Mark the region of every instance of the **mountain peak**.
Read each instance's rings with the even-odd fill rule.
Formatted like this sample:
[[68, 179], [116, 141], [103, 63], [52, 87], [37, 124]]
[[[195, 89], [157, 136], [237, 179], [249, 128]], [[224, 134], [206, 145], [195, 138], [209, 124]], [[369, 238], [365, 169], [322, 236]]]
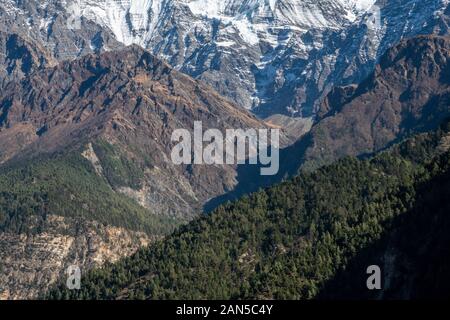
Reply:
[[22, 36], [41, 44], [59, 60], [76, 58], [92, 52], [97, 53], [114, 50], [123, 45], [137, 44], [169, 63], [173, 68], [205, 82], [241, 107], [252, 110], [262, 117], [281, 113], [289, 116], [314, 117], [321, 102], [333, 87], [359, 82], [370, 74], [384, 52], [404, 38], [408, 38], [421, 34], [448, 34], [448, 0], [397, 0], [393, 1], [351, 0], [152, 0], [66, 0], [61, 6], [60, 2], [31, 0], [26, 2], [10, 1], [0, 3], [0, 9], [5, 18], [0, 23], [7, 30], [22, 30]]

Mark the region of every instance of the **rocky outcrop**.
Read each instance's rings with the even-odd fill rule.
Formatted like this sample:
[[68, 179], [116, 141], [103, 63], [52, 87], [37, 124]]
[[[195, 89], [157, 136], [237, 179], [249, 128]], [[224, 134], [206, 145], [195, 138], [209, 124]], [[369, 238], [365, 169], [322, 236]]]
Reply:
[[[0, 232], [0, 300], [11, 299], [32, 299], [37, 298], [58, 281], [65, 281], [68, 276], [66, 272], [70, 265], [80, 267], [82, 274], [92, 268], [98, 267], [108, 262], [115, 262], [120, 258], [133, 254], [138, 248], [148, 245], [153, 239], [143, 233], [129, 231], [122, 228], [113, 227], [91, 221], [83, 221], [49, 215], [44, 225], [40, 225], [39, 233], [17, 233]], [[33, 229], [33, 218], [30, 217], [28, 226]]]
[[91, 21], [84, 19], [73, 19], [73, 14], [70, 10], [70, 5], [71, 1], [57, 1], [53, 0], [37, 1], [28, 1], [7, 0], [0, 2], [0, 29], [9, 34], [17, 34], [22, 38], [31, 43], [36, 47], [42, 47], [53, 58], [60, 61], [64, 60], [77, 58], [90, 53], [98, 53], [118, 48], [122, 45], [114, 39], [111, 32]]
[[34, 43], [28, 41], [17, 34], [0, 31], [0, 88], [10, 81], [22, 79], [37, 70], [43, 67], [48, 67], [56, 64], [56, 61], [52, 58], [50, 53], [45, 50], [45, 48], [38, 46]]

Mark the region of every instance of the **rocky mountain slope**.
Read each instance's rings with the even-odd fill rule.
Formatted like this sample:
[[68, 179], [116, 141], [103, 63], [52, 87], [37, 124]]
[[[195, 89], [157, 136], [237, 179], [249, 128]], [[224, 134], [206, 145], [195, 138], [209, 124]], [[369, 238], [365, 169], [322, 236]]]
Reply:
[[421, 132], [436, 128], [441, 121], [450, 115], [449, 99], [450, 89], [449, 75], [450, 61], [450, 41], [448, 37], [432, 36], [424, 36], [403, 41], [387, 52], [382, 58], [374, 73], [358, 86], [351, 86], [335, 89], [321, 106], [319, 114], [321, 119], [312, 129], [305, 141], [310, 145], [304, 155], [305, 167], [314, 167], [329, 163], [344, 156], [370, 154], [376, 152], [414, 132]]
[[[277, 113], [308, 117], [316, 113], [318, 102], [336, 85], [359, 83], [372, 71], [380, 56], [389, 48], [403, 38], [421, 34], [447, 34], [447, 0], [396, 0], [392, 1], [356, 0], [334, 0], [312, 1], [281, 0], [275, 1], [263, 0], [253, 1], [179, 0], [163, 1], [159, 0], [45, 1], [38, 4], [34, 1], [28, 1], [26, 5], [12, 0], [8, 0], [2, 6], [8, 21], [15, 20], [30, 24], [31, 37], [47, 45], [57, 58], [75, 57], [87, 52], [106, 50], [116, 45], [111, 39], [111, 35], [123, 44], [137, 44], [150, 50], [155, 54], [165, 59], [176, 68], [208, 83], [243, 107], [252, 108], [261, 115], [265, 116]], [[68, 30], [65, 23], [79, 30]], [[9, 23], [6, 27], [11, 30], [16, 24]]]
[[[310, 51], [323, 45], [321, 38], [323, 33], [329, 30], [342, 30], [355, 21], [371, 6], [371, 1], [348, 1], [342, 0], [312, 1], [305, 2], [292, 0], [274, 1], [261, 0], [253, 1], [238, 1], [232, 0], [222, 1], [210, 0], [174, 1], [81, 1], [79, 11], [82, 16], [110, 29], [119, 41], [126, 44], [136, 43], [167, 59], [173, 66], [214, 86], [221, 93], [229, 96], [241, 106], [248, 108], [255, 107], [269, 99], [273, 99], [274, 94], [284, 82], [292, 80], [299, 75], [292, 68], [295, 58], [306, 57]], [[300, 38], [307, 32], [313, 38], [306, 41]], [[280, 65], [282, 59], [289, 59]], [[287, 58], [288, 53], [294, 56]]]
[[31, 1], [5, 0], [0, 3], [0, 22], [1, 30], [9, 34], [17, 34], [28, 41], [33, 43], [35, 47], [41, 47], [46, 49], [52, 57], [58, 60], [72, 59], [90, 53], [98, 53], [120, 47], [120, 45], [114, 38], [110, 32], [93, 22], [85, 20], [80, 21], [80, 28], [76, 28], [78, 21], [71, 23], [70, 1], [51, 0], [39, 1], [35, 0]]
[[44, 48], [21, 37], [17, 34], [0, 31], [0, 87], [6, 85], [9, 81], [21, 79], [35, 71], [41, 68], [54, 65], [56, 62], [52, 57], [51, 53], [46, 51]]
[[[47, 217], [46, 222], [38, 234], [6, 232], [0, 232], [0, 300], [29, 299], [35, 299], [58, 281], [63, 281], [68, 278], [67, 269], [71, 266], [79, 266], [82, 273], [92, 268], [101, 266], [107, 262], [111, 263], [134, 253], [140, 248], [149, 244], [152, 239], [145, 233], [134, 232], [123, 228], [108, 226], [99, 223], [61, 217], [61, 216], [52, 215]], [[30, 229], [39, 226], [31, 216], [27, 224]]]
[[[381, 62], [373, 73], [361, 84], [334, 88], [318, 109], [316, 122], [303, 130], [310, 131], [298, 141], [282, 150], [280, 175], [271, 179], [259, 179], [257, 171], [250, 166], [239, 168], [238, 180], [247, 182], [239, 185], [235, 190], [209, 203], [208, 209], [225, 200], [237, 199], [247, 193], [257, 191], [259, 187], [275, 184], [285, 177], [294, 175], [300, 170], [312, 170], [332, 163], [338, 159], [348, 156], [366, 157], [382, 150], [414, 133], [433, 130], [450, 115], [448, 96], [449, 85], [448, 80], [449, 38], [440, 36], [418, 36], [420, 37], [404, 40], [381, 57]], [[287, 129], [296, 130], [296, 125], [282, 119], [276, 119], [276, 123]]]
[[[37, 154], [61, 152], [92, 143], [92, 150], [87, 150], [88, 158], [92, 159], [99, 158], [104, 174], [115, 188], [135, 197], [156, 212], [188, 216], [193, 214], [198, 205], [210, 198], [233, 188], [236, 174], [232, 166], [186, 166], [181, 169], [173, 164], [170, 158], [174, 144], [171, 140], [172, 132], [177, 129], [193, 130], [193, 121], [203, 121], [204, 128], [216, 128], [224, 132], [226, 128], [264, 128], [264, 124], [246, 112], [237, 108], [208, 87], [174, 70], [145, 51], [135, 46], [124, 50], [90, 56], [39, 72], [21, 82], [12, 82], [6, 86], [0, 99], [0, 162], [13, 162], [23, 158], [28, 159]], [[130, 167], [123, 175], [130, 175], [133, 170], [139, 181], [133, 181], [116, 176], [114, 157], [123, 157]]]
[[174, 67], [213, 86], [220, 93], [232, 99], [239, 106], [252, 109], [261, 116], [268, 116], [279, 113], [307, 117], [315, 115], [320, 102], [334, 86], [360, 82], [372, 72], [380, 56], [389, 48], [404, 38], [420, 34], [446, 34], [448, 30], [448, 0], [392, 0], [332, 0], [310, 1], [286, 0], [219, 1], [215, 0], [101, 0], [30, 1], [24, 2], [8, 0], [0, 4], [0, 22], [8, 32], [18, 32], [47, 48], [56, 59], [74, 58], [90, 52], [99, 52], [118, 47], [119, 43], [140, 45], [167, 61]]

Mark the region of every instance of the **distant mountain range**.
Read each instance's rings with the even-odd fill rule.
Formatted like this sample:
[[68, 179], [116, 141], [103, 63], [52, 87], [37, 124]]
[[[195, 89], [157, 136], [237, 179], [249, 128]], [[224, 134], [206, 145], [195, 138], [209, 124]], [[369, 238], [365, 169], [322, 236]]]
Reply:
[[174, 67], [213, 86], [218, 92], [230, 98], [239, 106], [252, 110], [265, 117], [278, 113], [307, 117], [314, 116], [321, 101], [334, 86], [358, 83], [371, 73], [380, 56], [390, 47], [405, 38], [420, 34], [446, 34], [448, 30], [448, 0], [403, 0], [381, 1], [331, 0], [309, 1], [283, 0], [222, 1], [216, 0], [119, 0], [18, 1], [8, 0], [0, 4], [2, 30], [16, 30], [44, 46], [58, 59], [77, 57], [86, 53], [113, 49], [121, 43], [125, 45], [138, 44], [164, 59]]
[[349, 155], [353, 156], [368, 155], [381, 150], [392, 144], [400, 141], [411, 134], [434, 129], [450, 115], [449, 100], [450, 41], [448, 37], [430, 36], [422, 36], [403, 41], [381, 57], [380, 64], [376, 66], [375, 72], [358, 86], [336, 87], [321, 106], [318, 115], [321, 119], [304, 140], [310, 140], [308, 150], [304, 153], [303, 166], [312, 168], [331, 163], [336, 159]]

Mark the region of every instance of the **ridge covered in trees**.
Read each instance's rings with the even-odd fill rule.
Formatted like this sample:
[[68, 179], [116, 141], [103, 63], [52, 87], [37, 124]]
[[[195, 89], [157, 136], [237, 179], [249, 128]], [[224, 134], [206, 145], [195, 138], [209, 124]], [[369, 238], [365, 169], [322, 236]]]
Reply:
[[[98, 175], [90, 162], [78, 153], [73, 152], [66, 155], [43, 156], [24, 162], [17, 163], [11, 166], [5, 166], [0, 169], [0, 231], [19, 233], [39, 233], [39, 227], [30, 229], [29, 225], [30, 218], [39, 223], [30, 224], [36, 226], [44, 224], [48, 215], [55, 215], [79, 219], [93, 220], [106, 224], [138, 231], [143, 231], [151, 235], [161, 236], [169, 233], [182, 222], [173, 218], [156, 214], [142, 207], [135, 201], [117, 191], [112, 188], [106, 166], [106, 177]], [[117, 160], [112, 165], [121, 168], [122, 163]]]
[[[67, 290], [63, 284], [48, 293], [47, 298], [56, 299], [300, 299], [327, 298], [416, 298], [436, 296], [441, 298], [450, 295], [449, 263], [450, 259], [448, 230], [450, 226], [448, 198], [450, 191], [450, 126], [448, 122], [435, 132], [418, 135], [369, 159], [346, 158], [312, 172], [303, 172], [293, 179], [244, 197], [238, 201], [221, 206], [212, 213], [181, 227], [169, 237], [137, 252], [134, 256], [89, 272], [82, 277], [81, 290]], [[383, 269], [383, 291], [369, 292], [366, 286], [366, 268], [374, 263]]]

